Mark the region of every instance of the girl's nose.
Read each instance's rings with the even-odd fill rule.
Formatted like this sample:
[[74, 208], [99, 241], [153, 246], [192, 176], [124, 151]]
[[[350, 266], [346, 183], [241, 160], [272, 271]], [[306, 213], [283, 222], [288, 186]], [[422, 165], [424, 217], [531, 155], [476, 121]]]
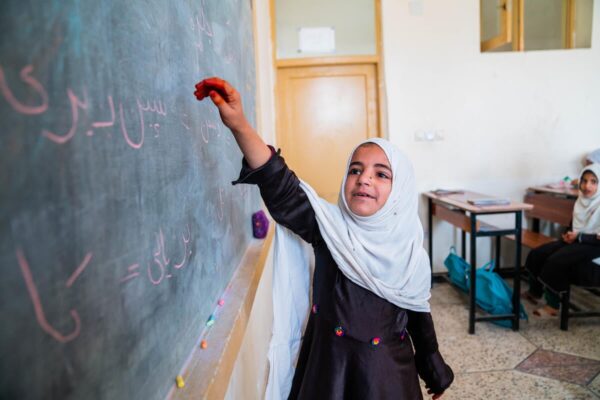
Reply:
[[372, 179], [372, 175], [369, 173], [363, 172], [363, 173], [359, 175], [359, 177], [358, 182], [362, 184], [370, 184]]

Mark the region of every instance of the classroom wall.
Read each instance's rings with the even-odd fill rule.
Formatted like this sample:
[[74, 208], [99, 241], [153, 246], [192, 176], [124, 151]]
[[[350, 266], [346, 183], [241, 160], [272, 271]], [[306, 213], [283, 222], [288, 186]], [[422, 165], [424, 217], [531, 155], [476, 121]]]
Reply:
[[[594, 7], [592, 49], [494, 53], [479, 53], [479, 0], [382, 0], [382, 13], [385, 80], [388, 106], [389, 138], [407, 152], [414, 164], [419, 191], [441, 188], [464, 188], [519, 200], [528, 186], [556, 181], [567, 175], [575, 176], [581, 166], [581, 159], [587, 151], [600, 145], [600, 7]], [[452, 242], [458, 243], [459, 234], [443, 223], [434, 226], [434, 264], [439, 270]], [[410, 15], [410, 3], [422, 3], [422, 15]], [[420, 141], [428, 131], [441, 138], [434, 141]], [[478, 259], [483, 263], [491, 256], [482, 246]], [[421, 216], [426, 230], [426, 203], [421, 200]], [[490, 241], [482, 238], [482, 245]]]

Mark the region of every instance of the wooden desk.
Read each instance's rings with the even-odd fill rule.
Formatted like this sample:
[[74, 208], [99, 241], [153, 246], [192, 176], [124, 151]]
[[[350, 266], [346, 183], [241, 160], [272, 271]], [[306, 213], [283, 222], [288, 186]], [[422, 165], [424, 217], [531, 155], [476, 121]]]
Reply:
[[[428, 199], [429, 248], [430, 262], [433, 263], [433, 238], [432, 229], [433, 216], [444, 220], [461, 229], [462, 233], [462, 252], [464, 258], [465, 254], [466, 231], [470, 233], [470, 281], [469, 322], [468, 333], [475, 334], [475, 322], [508, 319], [512, 320], [512, 327], [516, 332], [519, 328], [520, 280], [521, 239], [522, 214], [524, 210], [530, 210], [534, 207], [530, 204], [513, 202], [506, 205], [477, 206], [470, 204], [468, 200], [493, 197], [473, 192], [466, 191], [462, 193], [440, 195], [430, 192], [423, 193]], [[516, 238], [515, 262], [516, 268], [513, 287], [513, 312], [510, 314], [475, 317], [476, 253], [476, 237], [496, 237], [496, 262], [499, 263], [499, 245], [501, 236], [514, 234]], [[492, 214], [515, 214], [514, 228], [502, 229], [489, 225], [477, 220], [478, 215], [489, 215]]]
[[534, 186], [527, 189], [529, 191], [548, 194], [555, 195], [559, 197], [573, 198], [577, 198], [579, 194], [579, 190], [572, 188], [554, 188], [548, 185], [544, 185], [540, 186]]
[[553, 188], [549, 186], [535, 186], [528, 188], [524, 201], [535, 206], [535, 210], [526, 213], [526, 216], [532, 218], [532, 232], [540, 233], [540, 220], [545, 220], [556, 223], [563, 226], [569, 226], [572, 218], [572, 214], [574, 205], [579, 193], [579, 190], [568, 188]]

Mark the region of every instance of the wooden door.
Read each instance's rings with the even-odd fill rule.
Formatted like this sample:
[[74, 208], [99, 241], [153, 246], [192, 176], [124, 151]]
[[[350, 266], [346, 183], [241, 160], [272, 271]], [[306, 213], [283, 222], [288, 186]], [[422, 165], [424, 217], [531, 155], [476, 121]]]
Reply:
[[333, 203], [337, 202], [339, 190], [350, 151], [362, 140], [379, 135], [376, 64], [350, 64], [344, 65], [284, 67], [278, 69], [277, 112], [277, 139], [283, 155], [289, 165], [299, 177], [308, 182], [320, 196]]

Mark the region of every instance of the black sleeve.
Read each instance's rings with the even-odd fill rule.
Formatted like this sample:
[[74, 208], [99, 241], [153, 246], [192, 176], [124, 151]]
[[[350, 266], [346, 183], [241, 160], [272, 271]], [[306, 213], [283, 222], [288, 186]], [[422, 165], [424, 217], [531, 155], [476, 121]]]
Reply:
[[252, 171], [244, 158], [242, 162], [242, 167], [239, 178], [231, 184], [245, 183], [250, 184], [257, 184], [264, 202], [269, 212], [276, 222], [289, 229], [301, 237], [307, 242], [312, 243], [316, 240], [319, 234], [318, 226], [314, 212], [305, 193], [300, 187], [300, 182], [296, 175], [287, 166], [284, 159], [279, 155], [279, 151], [275, 152], [271, 145], [272, 156], [264, 165]]
[[408, 330], [415, 349], [415, 357], [416, 367], [419, 375], [429, 389], [435, 394], [441, 393], [450, 386], [454, 378], [453, 370], [444, 361], [439, 351], [433, 321], [430, 313], [416, 312], [408, 310]]
[[595, 234], [581, 234], [579, 238], [580, 243], [582, 243], [591, 245], [598, 246], [600, 247], [600, 240], [599, 240], [597, 235]]

